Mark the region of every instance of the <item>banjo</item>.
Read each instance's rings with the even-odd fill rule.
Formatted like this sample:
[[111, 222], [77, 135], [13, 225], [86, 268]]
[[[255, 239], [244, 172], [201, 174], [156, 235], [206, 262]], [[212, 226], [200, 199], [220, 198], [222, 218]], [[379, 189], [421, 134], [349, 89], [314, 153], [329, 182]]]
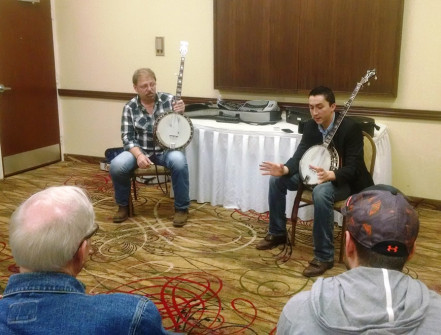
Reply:
[[[193, 136], [193, 126], [191, 121], [187, 116], [171, 111], [172, 112], [163, 113], [156, 121], [154, 129], [154, 137], [159, 145], [164, 149], [171, 149], [176, 150], [185, 148], [190, 142]], [[176, 94], [173, 100], [176, 101], [181, 99], [183, 73], [185, 57], [188, 50], [188, 42], [184, 41], [180, 41], [180, 52], [181, 56], [180, 63], [180, 68], [178, 76]]]
[[299, 165], [299, 170], [301, 179], [304, 185], [311, 188], [318, 184], [318, 178], [315, 170], [311, 169], [310, 165], [333, 171], [339, 169], [339, 157], [336, 149], [330, 145], [333, 137], [337, 131], [343, 119], [347, 113], [352, 103], [359, 91], [366, 82], [367, 84], [371, 77], [376, 75], [376, 69], [368, 70], [366, 74], [356, 86], [348, 101], [344, 105], [345, 107], [336, 120], [332, 129], [325, 138], [323, 144], [310, 147], [304, 154], [301, 159]]

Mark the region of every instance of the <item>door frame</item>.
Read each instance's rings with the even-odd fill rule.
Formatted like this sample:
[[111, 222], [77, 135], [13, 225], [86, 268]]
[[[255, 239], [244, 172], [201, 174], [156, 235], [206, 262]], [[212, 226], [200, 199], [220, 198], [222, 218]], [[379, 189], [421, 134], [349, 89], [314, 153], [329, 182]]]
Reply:
[[0, 180], [4, 179], [3, 164], [3, 159], [1, 151], [1, 142], [0, 145]]

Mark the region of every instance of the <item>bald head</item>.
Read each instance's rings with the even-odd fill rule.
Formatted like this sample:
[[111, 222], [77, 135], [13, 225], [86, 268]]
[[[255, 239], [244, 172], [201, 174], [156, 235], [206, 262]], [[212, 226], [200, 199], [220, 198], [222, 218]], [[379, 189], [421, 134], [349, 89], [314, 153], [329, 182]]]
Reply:
[[59, 271], [72, 259], [83, 239], [96, 228], [93, 207], [88, 197], [82, 189], [72, 186], [60, 186], [48, 188], [33, 195], [19, 206], [11, 217], [9, 227], [9, 238], [13, 256], [18, 265], [32, 271]]

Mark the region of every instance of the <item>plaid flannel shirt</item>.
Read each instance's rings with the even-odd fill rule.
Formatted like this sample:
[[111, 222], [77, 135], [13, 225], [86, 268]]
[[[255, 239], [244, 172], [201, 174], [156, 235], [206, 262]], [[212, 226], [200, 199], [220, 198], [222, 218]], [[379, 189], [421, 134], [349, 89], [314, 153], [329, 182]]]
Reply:
[[141, 148], [144, 153], [150, 156], [155, 152], [158, 153], [164, 150], [156, 144], [153, 136], [155, 121], [163, 114], [172, 110], [172, 103], [173, 95], [167, 93], [157, 92], [155, 102], [154, 111], [152, 115], [148, 114], [145, 108], [141, 103], [138, 95], [132, 99], [124, 106], [122, 115], [121, 128], [121, 136], [123, 144], [125, 150], [129, 150], [132, 148], [137, 146]]

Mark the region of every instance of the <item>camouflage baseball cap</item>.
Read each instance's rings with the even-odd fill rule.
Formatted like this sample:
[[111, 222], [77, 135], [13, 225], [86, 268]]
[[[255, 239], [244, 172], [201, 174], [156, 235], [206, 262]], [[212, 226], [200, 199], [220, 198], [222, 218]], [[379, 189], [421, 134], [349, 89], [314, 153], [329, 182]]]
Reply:
[[381, 190], [366, 191], [350, 196], [342, 208], [342, 214], [346, 216], [347, 228], [353, 238], [362, 245], [381, 254], [391, 256], [405, 256], [409, 254], [417, 237], [419, 229], [419, 221], [418, 214], [401, 193], [393, 194], [389, 191]]

